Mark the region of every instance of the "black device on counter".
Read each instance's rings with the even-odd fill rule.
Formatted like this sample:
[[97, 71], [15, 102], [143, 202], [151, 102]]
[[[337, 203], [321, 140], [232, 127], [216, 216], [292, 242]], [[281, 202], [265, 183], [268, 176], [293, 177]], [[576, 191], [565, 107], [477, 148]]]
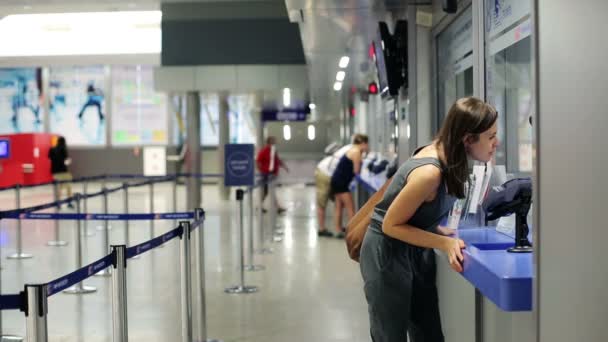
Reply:
[[532, 201], [532, 182], [530, 178], [517, 178], [506, 182], [500, 186], [493, 187], [484, 202], [483, 207], [486, 214], [486, 226], [488, 221], [495, 220], [503, 216], [507, 216], [514, 213], [516, 215], [515, 238], [515, 246], [508, 249], [509, 252], [518, 253], [525, 253], [532, 252], [532, 246], [527, 237], [529, 232], [527, 217]]

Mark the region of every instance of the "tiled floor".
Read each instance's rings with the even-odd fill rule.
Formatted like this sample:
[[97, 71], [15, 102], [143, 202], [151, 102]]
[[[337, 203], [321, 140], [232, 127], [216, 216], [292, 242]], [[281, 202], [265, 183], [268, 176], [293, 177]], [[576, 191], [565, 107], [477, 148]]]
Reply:
[[[313, 187], [293, 186], [280, 188], [280, 197], [290, 210], [278, 220], [285, 231], [284, 241], [272, 244], [275, 253], [270, 255], [255, 255], [255, 262], [266, 266], [266, 271], [245, 273], [246, 284], [259, 286], [259, 293], [244, 295], [224, 294], [224, 288], [238, 283], [238, 219], [235, 201], [220, 201], [215, 185], [204, 186], [203, 201], [207, 216], [205, 228], [207, 324], [209, 337], [232, 341], [270, 342], [279, 341], [368, 341], [367, 307], [364, 299], [358, 265], [348, 259], [343, 239], [317, 238]], [[138, 260], [128, 261], [129, 341], [180, 341], [179, 240], [174, 240], [165, 248], [150, 251]], [[53, 223], [48, 221], [23, 221], [24, 250], [34, 254], [35, 258], [24, 260], [7, 260], [6, 256], [15, 251], [15, 221], [3, 220], [0, 224], [0, 239], [2, 259], [2, 294], [12, 294], [22, 290], [24, 283], [46, 282], [76, 269], [74, 244], [75, 226], [73, 222], [60, 222], [60, 235], [71, 243], [66, 247], [47, 247], [45, 243], [53, 237]], [[49, 341], [111, 341], [111, 317], [110, 278], [92, 277], [84, 283], [98, 288], [97, 293], [77, 296], [60, 293], [49, 298]], [[88, 231], [95, 234], [84, 238], [85, 264], [101, 257], [101, 231], [95, 229], [101, 222], [88, 222]], [[3, 333], [25, 334], [24, 314], [17, 311], [3, 311]], [[157, 213], [168, 211], [172, 206], [170, 185], [157, 185], [154, 200]], [[147, 187], [130, 191], [131, 212], [144, 212], [148, 209], [149, 195]], [[23, 191], [23, 206], [45, 203], [51, 200], [50, 188]], [[131, 245], [147, 240], [149, 236], [148, 221], [131, 223]], [[124, 242], [124, 223], [113, 221], [109, 241], [115, 244]], [[15, 206], [11, 191], [0, 193], [0, 210], [11, 209]], [[110, 198], [110, 212], [122, 212], [122, 194], [116, 193]], [[156, 235], [173, 228], [172, 221], [156, 222]], [[100, 212], [101, 200], [91, 200], [88, 212]], [[179, 199], [185, 198], [184, 189], [180, 188]], [[181, 200], [177, 209], [185, 210]]]

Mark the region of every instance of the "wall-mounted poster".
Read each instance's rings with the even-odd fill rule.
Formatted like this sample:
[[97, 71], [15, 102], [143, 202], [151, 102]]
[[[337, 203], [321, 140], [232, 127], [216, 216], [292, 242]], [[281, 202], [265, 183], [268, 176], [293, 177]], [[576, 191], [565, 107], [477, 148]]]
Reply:
[[167, 113], [166, 95], [154, 91], [153, 67], [149, 66], [114, 66], [112, 70], [112, 142], [113, 146], [137, 145], [167, 145], [167, 128], [168, 124]]
[[70, 146], [88, 146], [105, 145], [106, 110], [105, 87], [105, 68], [101, 66], [91, 66], [89, 67], [64, 67], [50, 68], [49, 75], [49, 107], [50, 129], [52, 133], [64, 136]]
[[42, 77], [42, 73], [40, 68], [16, 68], [12, 69], [0, 69], [0, 134], [5, 134], [27, 132], [42, 132], [43, 128], [42, 121], [43, 116]]

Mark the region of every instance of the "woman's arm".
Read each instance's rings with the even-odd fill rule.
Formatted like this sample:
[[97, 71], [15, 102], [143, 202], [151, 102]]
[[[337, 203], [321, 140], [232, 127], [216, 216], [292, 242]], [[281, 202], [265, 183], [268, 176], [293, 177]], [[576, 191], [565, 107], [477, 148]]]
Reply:
[[348, 222], [347, 227], [347, 231], [348, 231], [356, 227], [364, 226], [368, 226], [370, 222], [372, 212], [375, 207], [382, 199], [386, 190], [390, 184], [392, 179], [392, 178], [386, 181], [381, 188], [370, 197], [364, 205], [364, 206], [360, 208], [352, 219]]
[[462, 240], [452, 238], [425, 231], [406, 223], [414, 214], [418, 209], [432, 194], [436, 193], [441, 183], [441, 173], [439, 169], [432, 165], [426, 165], [418, 168], [413, 171], [408, 178], [406, 186], [402, 189], [390, 206], [385, 216], [382, 227], [384, 234], [394, 238], [419, 247], [439, 249], [445, 251], [448, 256], [450, 264], [455, 271], [462, 272], [462, 267], [460, 263], [463, 259], [460, 249], [465, 247]]
[[362, 155], [360, 151], [355, 152], [352, 157], [353, 167], [355, 175], [359, 175], [361, 170], [362, 159]]

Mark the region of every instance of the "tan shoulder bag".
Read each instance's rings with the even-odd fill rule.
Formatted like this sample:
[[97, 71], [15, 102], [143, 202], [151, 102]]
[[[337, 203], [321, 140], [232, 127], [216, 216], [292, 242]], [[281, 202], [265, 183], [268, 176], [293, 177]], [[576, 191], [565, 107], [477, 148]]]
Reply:
[[345, 239], [349, 256], [355, 261], [359, 262], [360, 249], [366, 232], [371, 220], [371, 216], [375, 207], [382, 199], [386, 190], [392, 179], [390, 177], [381, 188], [370, 197], [363, 207], [360, 208], [352, 219], [348, 222], [346, 235]]

